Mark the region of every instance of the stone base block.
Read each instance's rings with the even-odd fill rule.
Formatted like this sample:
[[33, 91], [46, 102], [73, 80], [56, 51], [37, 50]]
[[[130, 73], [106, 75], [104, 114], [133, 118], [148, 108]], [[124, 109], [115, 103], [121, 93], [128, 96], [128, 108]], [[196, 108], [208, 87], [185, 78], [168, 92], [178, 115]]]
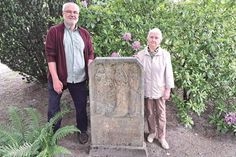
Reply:
[[121, 147], [117, 146], [91, 146], [91, 148], [89, 154], [90, 157], [148, 157], [148, 156], [147, 152], [146, 147], [138, 147], [124, 146]]

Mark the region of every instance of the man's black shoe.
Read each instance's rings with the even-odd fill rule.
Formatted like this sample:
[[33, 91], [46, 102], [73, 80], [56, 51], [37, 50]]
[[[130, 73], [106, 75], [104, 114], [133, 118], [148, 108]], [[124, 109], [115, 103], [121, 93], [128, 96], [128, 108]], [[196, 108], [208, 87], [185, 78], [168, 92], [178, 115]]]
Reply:
[[82, 132], [78, 134], [78, 139], [81, 144], [84, 144], [88, 142], [88, 134], [86, 132]]

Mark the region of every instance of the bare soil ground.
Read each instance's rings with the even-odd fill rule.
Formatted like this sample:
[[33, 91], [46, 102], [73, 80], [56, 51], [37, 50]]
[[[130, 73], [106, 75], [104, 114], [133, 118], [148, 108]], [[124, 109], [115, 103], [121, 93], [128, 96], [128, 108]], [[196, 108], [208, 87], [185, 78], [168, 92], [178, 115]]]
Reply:
[[[149, 157], [215, 157], [236, 157], [236, 137], [231, 134], [224, 135], [220, 134], [212, 127], [208, 124], [206, 119], [207, 115], [200, 117], [194, 117], [195, 124], [192, 129], [186, 128], [179, 124], [178, 119], [176, 115], [176, 109], [174, 104], [169, 103], [167, 106], [167, 140], [169, 143], [171, 148], [168, 150], [163, 150], [160, 145], [156, 140], [151, 144], [147, 143], [147, 148]], [[46, 122], [47, 108], [47, 89], [46, 85], [42, 85], [34, 83], [26, 83], [18, 73], [12, 71], [6, 66], [0, 63], [0, 119], [1, 123], [7, 120], [7, 110], [9, 106], [17, 106], [21, 108], [27, 107], [31, 106], [37, 108], [42, 115]], [[69, 157], [88, 157], [90, 142], [84, 145], [79, 144], [77, 140], [75, 135], [70, 135], [61, 141], [60, 144], [67, 148], [71, 151], [73, 155], [69, 155]], [[66, 90], [62, 98], [62, 104], [66, 105], [72, 109], [74, 109], [71, 98]], [[71, 125], [75, 124], [75, 118], [74, 113], [72, 113], [63, 118], [63, 125]], [[145, 126], [145, 138], [147, 135], [147, 126]], [[88, 131], [90, 134], [90, 127]]]

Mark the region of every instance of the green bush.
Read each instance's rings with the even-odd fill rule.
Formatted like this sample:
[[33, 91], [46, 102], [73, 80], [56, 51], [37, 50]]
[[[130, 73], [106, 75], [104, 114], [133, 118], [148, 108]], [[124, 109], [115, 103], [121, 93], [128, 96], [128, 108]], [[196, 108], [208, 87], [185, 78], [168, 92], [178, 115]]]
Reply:
[[[235, 42], [236, 28], [232, 25], [236, 22], [236, 18], [232, 16], [236, 11], [235, 1], [229, 1], [225, 2], [219, 1], [192, 1], [181, 4], [181, 3], [172, 7], [172, 16], [168, 16], [170, 21], [176, 21], [174, 25], [168, 27], [167, 35], [168, 39], [165, 42], [167, 49], [172, 52], [176, 83], [177, 89], [184, 93], [180, 96], [177, 92], [174, 92], [174, 100], [181, 103], [176, 103], [179, 110], [179, 115], [183, 123], [189, 126], [193, 124], [193, 122], [190, 116], [191, 112], [195, 112], [199, 115], [207, 109], [207, 104], [210, 105], [214, 112], [212, 112], [213, 118], [217, 109], [222, 103], [225, 108], [224, 113], [233, 111], [228, 106], [234, 105], [234, 101], [227, 101], [234, 98], [236, 94], [235, 91], [235, 60], [235, 49], [236, 51]], [[224, 121], [224, 114], [220, 114], [221, 121]], [[220, 125], [224, 128], [227, 124], [221, 123], [225, 126]], [[216, 122], [215, 126], [219, 126]]]
[[[213, 111], [210, 119], [220, 113], [216, 110], [222, 102], [225, 108], [220, 114], [220, 118], [223, 123], [222, 129], [227, 125], [224, 121], [224, 115], [229, 112], [233, 111], [228, 106], [234, 105], [233, 101], [229, 101], [235, 97], [236, 61], [235, 56], [236, 30], [235, 25], [236, 19], [235, 15], [236, 11], [235, 1], [231, 0], [226, 1], [200, 0], [185, 1], [176, 3], [168, 1], [148, 1], [117, 0], [115, 1], [108, 1], [104, 4], [100, 5], [93, 5], [88, 8], [82, 8], [80, 23], [84, 27], [88, 28], [93, 36], [93, 41], [95, 48], [95, 52], [97, 56], [109, 56], [113, 52], [119, 52], [124, 56], [129, 56], [134, 53], [127, 48], [127, 43], [121, 38], [124, 33], [129, 32], [145, 46], [147, 33], [151, 28], [158, 27], [162, 30], [164, 38], [162, 46], [171, 52], [175, 79], [176, 88], [173, 90], [172, 97], [178, 109], [178, 114], [182, 123], [190, 127], [194, 124], [191, 115], [195, 113], [200, 116], [210, 105]], [[218, 126], [216, 120], [214, 125]]]
[[4, 0], [0, 2], [1, 10], [1, 17], [2, 23], [0, 27], [1, 33], [1, 38], [2, 42], [0, 54], [0, 61], [8, 66], [13, 70], [21, 72], [29, 81], [34, 77], [38, 80], [45, 81], [46, 71], [46, 64], [44, 54], [44, 49], [43, 38], [46, 32], [47, 28], [47, 14], [48, 10], [44, 5], [44, 1], [32, 1], [28, 0], [24, 1], [17, 1], [13, 0], [9, 1], [8, 0]]
[[0, 13], [1, 21], [0, 29], [1, 33], [0, 40], [1, 41], [0, 48], [0, 61], [5, 64], [10, 68], [15, 71], [19, 71], [27, 80], [27, 81], [31, 81], [35, 78], [37, 80], [41, 82], [46, 82], [47, 70], [47, 66], [44, 54], [44, 39], [47, 32], [48, 27], [53, 24], [49, 19], [50, 14], [51, 15], [58, 18], [60, 14], [62, 5], [62, 0], [57, 1], [57, 2], [49, 0], [26, 0], [22, 1], [12, 0], [2, 0], [0, 3]]

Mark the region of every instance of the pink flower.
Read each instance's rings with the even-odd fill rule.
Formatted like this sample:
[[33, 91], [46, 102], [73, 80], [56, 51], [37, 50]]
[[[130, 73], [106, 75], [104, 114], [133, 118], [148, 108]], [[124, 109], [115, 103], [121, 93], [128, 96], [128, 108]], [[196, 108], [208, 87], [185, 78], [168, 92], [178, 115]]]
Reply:
[[231, 112], [226, 114], [224, 119], [225, 121], [228, 125], [232, 125], [236, 124], [236, 113]]
[[129, 33], [125, 33], [123, 36], [123, 40], [127, 41], [131, 41], [131, 37], [132, 39], [131, 33], [127, 32]]
[[83, 7], [87, 8], [88, 4], [86, 0], [85, 0], [81, 1], [81, 2], [83, 6]]
[[120, 57], [120, 54], [116, 52], [113, 52], [111, 55], [111, 57]]
[[134, 41], [132, 44], [132, 48], [136, 51], [140, 49], [141, 46], [139, 41]]

